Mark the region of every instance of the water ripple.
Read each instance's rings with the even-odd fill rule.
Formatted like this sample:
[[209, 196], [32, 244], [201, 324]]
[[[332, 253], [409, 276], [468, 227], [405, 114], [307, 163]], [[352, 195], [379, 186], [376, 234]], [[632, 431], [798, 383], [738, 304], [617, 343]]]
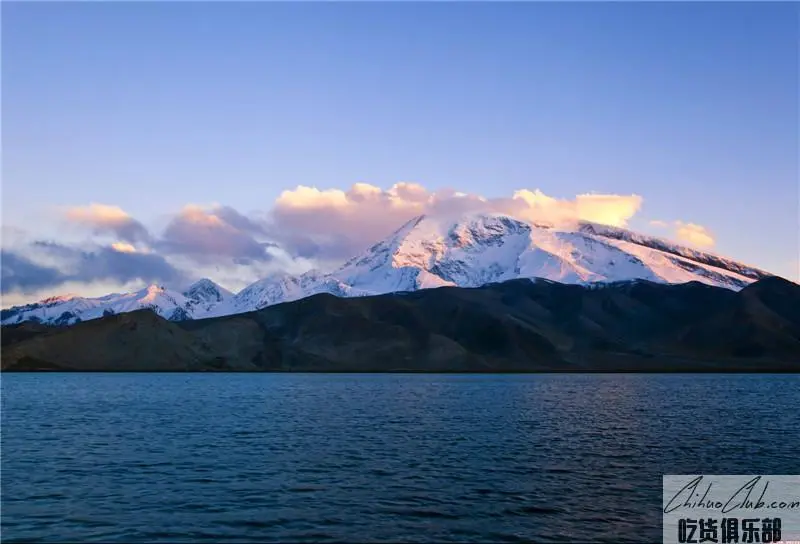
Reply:
[[506, 376], [424, 375], [349, 375], [11, 374], [2, 376], [2, 542], [96, 541], [101, 542], [431, 542], [659, 542], [662, 473], [793, 473], [796, 469], [800, 421], [795, 405], [800, 376], [690, 376], [580, 375]]

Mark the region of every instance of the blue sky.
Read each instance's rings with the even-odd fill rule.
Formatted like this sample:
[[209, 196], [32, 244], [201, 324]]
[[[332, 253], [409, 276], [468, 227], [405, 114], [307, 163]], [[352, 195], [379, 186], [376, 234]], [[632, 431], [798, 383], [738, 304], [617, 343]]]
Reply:
[[583, 3], [272, 3], [268, 2], [2, 3], [3, 224], [49, 240], [63, 232], [57, 219], [64, 209], [96, 203], [117, 206], [150, 229], [162, 229], [185, 205], [219, 203], [245, 214], [269, 214], [280, 192], [300, 186], [343, 190], [360, 181], [386, 189], [400, 181], [418, 182], [432, 192], [445, 188], [492, 197], [510, 196], [517, 189], [536, 189], [562, 200], [587, 192], [643, 196], [641, 210], [627, 223], [632, 229], [664, 235], [650, 220], [694, 222], [714, 233], [714, 251], [797, 280], [798, 232], [798, 5], [790, 3], [611, 2]]

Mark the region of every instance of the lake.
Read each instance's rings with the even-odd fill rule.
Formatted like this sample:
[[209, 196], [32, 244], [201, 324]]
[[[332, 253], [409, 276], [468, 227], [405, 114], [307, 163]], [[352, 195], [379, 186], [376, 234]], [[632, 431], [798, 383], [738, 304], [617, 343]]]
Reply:
[[655, 542], [661, 540], [661, 474], [798, 473], [800, 375], [654, 375], [190, 374], [2, 374], [2, 542], [92, 541], [159, 542], [199, 541], [498, 542]]

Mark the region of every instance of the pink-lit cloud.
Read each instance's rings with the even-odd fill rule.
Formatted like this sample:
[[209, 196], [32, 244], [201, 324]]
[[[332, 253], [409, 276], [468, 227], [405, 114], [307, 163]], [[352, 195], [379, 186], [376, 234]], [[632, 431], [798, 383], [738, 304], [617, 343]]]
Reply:
[[67, 221], [90, 228], [95, 234], [111, 234], [126, 242], [132, 243], [139, 242], [146, 242], [150, 240], [150, 235], [146, 227], [119, 207], [103, 204], [93, 203], [87, 206], [68, 208], [64, 214]]
[[715, 239], [712, 233], [704, 226], [693, 223], [685, 223], [677, 220], [676, 225], [675, 236], [680, 241], [699, 248], [711, 248], [715, 243]]
[[670, 222], [659, 220], [652, 220], [648, 223], [654, 227], [661, 229], [672, 229], [672, 235], [677, 241], [696, 248], [707, 249], [715, 246], [715, 238], [711, 231], [706, 227], [695, 223], [685, 222], [678, 220]]
[[136, 253], [137, 249], [133, 245], [126, 242], [115, 242], [111, 244], [111, 248], [116, 251], [122, 253]]
[[281, 245], [299, 255], [333, 259], [349, 257], [387, 235], [412, 218], [422, 214], [444, 215], [478, 211], [505, 213], [529, 221], [553, 223], [582, 220], [624, 227], [630, 218], [636, 214], [643, 202], [639, 195], [582, 194], [570, 199], [560, 199], [549, 196], [538, 190], [518, 190], [509, 198], [491, 198], [449, 190], [431, 191], [416, 183], [398, 183], [386, 190], [364, 183], [357, 183], [347, 190], [333, 189], [320, 190], [316, 188], [301, 186], [281, 193], [270, 214], [273, 234]]
[[311, 258], [332, 261], [348, 258], [389, 234], [413, 217], [423, 214], [454, 215], [475, 211], [506, 213], [530, 221], [557, 223], [566, 221], [587, 220], [622, 227], [640, 209], [642, 199], [639, 195], [583, 194], [567, 199], [553, 198], [538, 190], [521, 189], [506, 198], [490, 198], [449, 189], [430, 191], [420, 184], [402, 182], [385, 189], [366, 183], [356, 183], [346, 190], [300, 186], [282, 192], [263, 218], [249, 217], [229, 207], [216, 205], [207, 207], [189, 204], [173, 217], [160, 237], [152, 236], [143, 225], [118, 206], [96, 204], [68, 209], [65, 215], [69, 221], [86, 227], [98, 234], [111, 234], [117, 238], [115, 249], [119, 251], [140, 251], [151, 245], [163, 254], [188, 256], [204, 264], [224, 257], [241, 263], [270, 260], [272, 254], [268, 249], [276, 244], [295, 258]]
[[[348, 190], [299, 186], [282, 192], [274, 203], [264, 203], [263, 212], [246, 215], [228, 206], [188, 204], [172, 216], [163, 232], [151, 231], [118, 206], [95, 204], [67, 209], [63, 215], [69, 223], [102, 237], [104, 241], [88, 240], [89, 249], [66, 243], [36, 242], [27, 245], [17, 241], [21, 235], [8, 229], [3, 231], [4, 245], [13, 242], [18, 248], [6, 247], [3, 275], [6, 293], [46, 289], [79, 282], [127, 285], [142, 280], [184, 282], [199, 275], [209, 276], [234, 290], [268, 274], [283, 271], [297, 274], [313, 266], [331, 267], [358, 254], [417, 215], [457, 216], [470, 212], [504, 213], [530, 222], [558, 224], [585, 220], [624, 228], [642, 207], [641, 195], [599, 194], [588, 193], [560, 199], [536, 189], [520, 189], [509, 196], [491, 198], [450, 189], [431, 191], [419, 184], [403, 182], [385, 189], [366, 183], [355, 183]], [[710, 230], [693, 222], [651, 220], [651, 227], [670, 230], [670, 237], [692, 246], [706, 249], [715, 243]]]
[[264, 261], [272, 258], [266, 250], [271, 244], [266, 242], [261, 242], [255, 239], [245, 224], [250, 225], [251, 221], [229, 208], [206, 208], [196, 205], [188, 204], [169, 223], [157, 245], [163, 253], [191, 256], [198, 261], [205, 262], [226, 258], [241, 261]]

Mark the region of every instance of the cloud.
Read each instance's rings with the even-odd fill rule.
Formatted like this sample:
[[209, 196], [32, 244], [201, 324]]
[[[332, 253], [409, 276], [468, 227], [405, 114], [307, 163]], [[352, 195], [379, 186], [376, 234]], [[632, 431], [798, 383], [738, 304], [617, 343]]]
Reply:
[[221, 207], [208, 210], [196, 205], [187, 205], [167, 226], [161, 238], [156, 245], [162, 253], [189, 256], [200, 262], [219, 260], [220, 257], [232, 259], [236, 262], [244, 264], [254, 261], [267, 261], [272, 258], [267, 249], [272, 244], [256, 240], [251, 234], [262, 231], [262, 227], [252, 220], [227, 207]]
[[678, 240], [697, 247], [707, 248], [713, 246], [715, 242], [714, 236], [706, 227], [693, 223], [685, 223], [677, 220], [675, 224], [676, 227], [675, 234]]
[[93, 234], [117, 239], [96, 241], [81, 245], [57, 241], [33, 240], [24, 231], [4, 226], [3, 235], [4, 246], [3, 293], [30, 294], [48, 289], [57, 290], [66, 285], [84, 285], [87, 289], [95, 285], [122, 286], [158, 283], [178, 289], [197, 277], [198, 270], [226, 269], [228, 277], [239, 276], [255, 281], [263, 273], [279, 266], [292, 269], [292, 258], [281, 252], [276, 254], [274, 244], [256, 239], [264, 233], [264, 224], [227, 206], [214, 206], [208, 209], [194, 205], [187, 205], [170, 220], [161, 237], [154, 237], [144, 225], [116, 206], [92, 204], [88, 206], [71, 208], [64, 215], [69, 222], [87, 229]]
[[271, 209], [262, 217], [247, 216], [228, 206], [217, 205], [206, 207], [189, 204], [172, 218], [160, 238], [152, 237], [146, 228], [119, 207], [98, 204], [70, 209], [66, 216], [73, 222], [87, 226], [97, 234], [115, 234], [117, 250], [132, 253], [144, 241], [158, 253], [168, 257], [188, 257], [199, 264], [230, 262], [246, 266], [254, 263], [271, 261], [275, 256], [274, 248], [280, 247], [292, 258], [331, 262], [349, 258], [391, 233], [410, 219], [421, 214], [456, 215], [472, 211], [499, 212], [538, 222], [557, 222], [583, 220], [622, 226], [638, 211], [642, 200], [638, 195], [583, 194], [571, 199], [556, 199], [536, 190], [518, 190], [509, 198], [487, 198], [450, 189], [430, 191], [418, 183], [400, 182], [386, 189], [365, 183], [356, 183], [346, 190], [299, 186], [281, 193]]
[[[587, 193], [568, 198], [556, 198], [536, 189], [521, 189], [505, 197], [492, 197], [449, 189], [429, 190], [417, 183], [402, 182], [385, 189], [366, 183], [356, 183], [348, 189], [321, 189], [302, 185], [282, 192], [273, 204], [265, 203], [264, 211], [246, 215], [229, 206], [188, 204], [171, 217], [159, 237], [119, 207], [100, 204], [71, 208], [64, 214], [69, 221], [105, 238], [86, 247], [53, 242], [23, 241], [20, 232], [4, 227], [4, 239], [3, 292], [69, 285], [126, 285], [132, 282], [161, 283], [172, 287], [200, 276], [207, 276], [235, 289], [275, 272], [300, 273], [312, 267], [331, 268], [363, 251], [417, 215], [456, 216], [470, 212], [493, 212], [507, 214], [530, 222], [552, 224], [588, 221], [623, 227], [640, 211], [642, 196]], [[652, 228], [671, 229], [673, 237], [691, 246], [710, 247], [715, 237], [703, 226], [690, 222], [651, 220]]]
[[714, 246], [715, 242], [715, 238], [708, 228], [695, 223], [688, 223], [678, 220], [670, 222], [659, 220], [652, 220], [648, 223], [654, 227], [662, 229], [671, 228], [673, 237], [678, 241], [698, 248], [709, 248]]
[[111, 244], [111, 248], [117, 252], [126, 253], [135, 253], [137, 252], [136, 248], [132, 245], [126, 242], [116, 242]]
[[109, 234], [118, 239], [113, 245], [119, 252], [141, 252], [147, 245], [156, 246], [163, 255], [179, 255], [190, 256], [198, 262], [207, 262], [226, 257], [241, 263], [270, 260], [270, 254], [265, 250], [270, 244], [256, 240], [255, 236], [262, 236], [266, 233], [263, 224], [240, 213], [231, 207], [216, 205], [207, 209], [190, 203], [173, 217], [160, 238], [154, 237], [145, 226], [119, 207], [95, 203], [88, 206], [69, 208], [64, 215], [68, 221], [89, 229], [95, 234]]
[[55, 268], [38, 264], [23, 256], [9, 250], [0, 250], [0, 284], [3, 294], [10, 292], [30, 292], [60, 284], [65, 281], [63, 275]]
[[[14, 251], [2, 250], [2, 293], [17, 292], [28, 293], [48, 288], [54, 288], [69, 282], [89, 284], [102, 281], [123, 284], [131, 282], [177, 284], [186, 281], [187, 275], [176, 268], [160, 255], [121, 250], [112, 246], [98, 246], [87, 250], [50, 241], [35, 241], [26, 248], [20, 248]], [[26, 250], [30, 256], [21, 254], [20, 250]], [[36, 260], [45, 260], [46, 264]]]
[[635, 215], [641, 206], [642, 198], [637, 195], [591, 194], [578, 195], [573, 199], [557, 199], [546, 195], [539, 190], [532, 191], [526, 190], [515, 191], [508, 209], [502, 209], [493, 210], [509, 213], [531, 221], [539, 221], [553, 223], [577, 221], [587, 221], [621, 227], [626, 226], [628, 220]]
[[151, 239], [150, 234], [143, 224], [133, 218], [119, 207], [93, 203], [88, 206], [69, 208], [65, 213], [65, 218], [70, 222], [90, 228], [95, 234], [111, 234], [128, 243], [147, 242]]
[[162, 255], [119, 251], [110, 247], [100, 247], [93, 251], [81, 251], [77, 256], [77, 265], [75, 273], [70, 279], [74, 281], [116, 281], [122, 283], [134, 281], [140, 281], [148, 284], [153, 283], [159, 283], [176, 284], [184, 281], [185, 274], [172, 266]]
[[265, 234], [265, 229], [262, 223], [254, 219], [249, 218], [229, 206], [215, 206], [212, 213], [230, 226], [242, 232], [253, 234]]
[[0, 240], [2, 243], [2, 247], [8, 248], [10, 246], [14, 246], [21, 243], [25, 244], [29, 234], [23, 229], [8, 225], [2, 225], [0, 228]]
[[431, 192], [417, 183], [397, 183], [387, 190], [365, 183], [356, 183], [348, 190], [333, 189], [321, 190], [303, 185], [281, 193], [269, 215], [270, 226], [267, 231], [281, 246], [296, 256], [335, 260], [348, 258], [368, 247], [379, 239], [388, 235], [408, 220], [421, 214], [454, 215], [472, 211], [480, 211], [504, 213], [531, 221], [554, 223], [583, 220], [623, 227], [640, 208], [643, 199], [639, 195], [581, 194], [572, 199], [559, 199], [548, 196], [538, 190], [518, 190], [509, 198], [486, 198], [480, 195], [463, 193], [448, 189]]

